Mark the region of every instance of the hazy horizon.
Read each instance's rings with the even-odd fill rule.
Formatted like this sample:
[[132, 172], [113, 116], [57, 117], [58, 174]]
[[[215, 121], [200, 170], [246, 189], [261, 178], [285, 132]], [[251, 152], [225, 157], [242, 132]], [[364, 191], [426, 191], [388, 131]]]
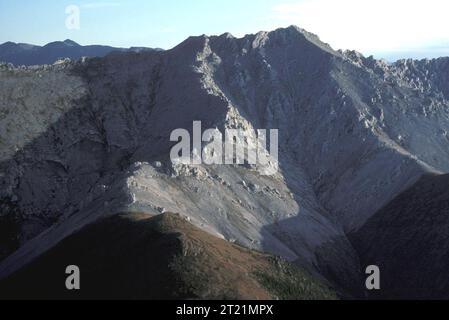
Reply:
[[[318, 35], [322, 41], [328, 43], [336, 50], [356, 50], [367, 56], [373, 55], [377, 58], [384, 58], [391, 61], [403, 58], [434, 58], [449, 55], [449, 21], [443, 17], [449, 8], [449, 4], [443, 0], [430, 0], [426, 2], [419, 0], [398, 0], [391, 3], [386, 0], [373, 1], [369, 0], [249, 0], [242, 3], [236, 0], [230, 0], [225, 3], [196, 0], [189, 2], [173, 0], [163, 1], [125, 0], [81, 0], [77, 1], [25, 0], [14, 2], [0, 0], [0, 29], [9, 31], [0, 34], [0, 44], [8, 41], [38, 45], [44, 45], [50, 42], [70, 39], [83, 45], [107, 45], [117, 47], [146, 47], [170, 49], [189, 37], [203, 34], [216, 35], [228, 32], [238, 37], [263, 31], [268, 31], [291, 25], [296, 25]], [[67, 27], [66, 22], [72, 12], [73, 6], [79, 10], [79, 28], [71, 29]]]

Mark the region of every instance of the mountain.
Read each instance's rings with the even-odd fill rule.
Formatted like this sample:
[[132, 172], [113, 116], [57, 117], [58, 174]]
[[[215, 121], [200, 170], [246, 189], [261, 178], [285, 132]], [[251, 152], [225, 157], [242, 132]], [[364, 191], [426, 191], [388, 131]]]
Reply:
[[[392, 201], [427, 175], [439, 176], [449, 171], [449, 109], [449, 58], [419, 61], [403, 60], [391, 64], [351, 51], [336, 51], [305, 30], [293, 27], [236, 38], [231, 35], [190, 37], [173, 49], [166, 51], [133, 52], [77, 61], [64, 61], [54, 65], [19, 69], [6, 65], [0, 66], [0, 169], [1, 229], [7, 230], [0, 244], [0, 279], [10, 276], [79, 230], [109, 215], [121, 212], [144, 212], [154, 215], [167, 211], [186, 214], [194, 225], [209, 233], [246, 247], [280, 256], [333, 286], [341, 297], [365, 298], [365, 270], [368, 264], [383, 263], [374, 250], [369, 256], [364, 249], [378, 232], [371, 221]], [[184, 165], [170, 161], [170, 134], [174, 129], [183, 128], [192, 132], [193, 121], [201, 121], [203, 129], [214, 128], [279, 129], [279, 172], [270, 176], [261, 174], [265, 168], [246, 165]], [[416, 234], [422, 251], [429, 251], [429, 278], [439, 279], [443, 254], [434, 252], [434, 241], [416, 232], [419, 215], [411, 215], [402, 229], [410, 235]], [[381, 224], [389, 239], [381, 245], [392, 247], [401, 242], [392, 226]], [[434, 239], [445, 235], [436, 227]], [[359, 230], [367, 230], [363, 237], [356, 237]], [[417, 278], [408, 278], [410, 287]]]
[[58, 60], [67, 58], [77, 60], [83, 57], [102, 57], [113, 52], [139, 51], [148, 50], [159, 50], [161, 49], [141, 48], [133, 48], [127, 49], [96, 45], [82, 46], [75, 42], [68, 39], [69, 40], [54, 42], [50, 43], [44, 46], [37, 46], [33, 45], [9, 42], [0, 45], [0, 62], [11, 63], [17, 66], [28, 66], [35, 65], [52, 64]]
[[[249, 250], [210, 235], [191, 225], [185, 218], [175, 214], [166, 213], [155, 217], [143, 214], [114, 215], [85, 228], [63, 241], [56, 247], [10, 278], [0, 282], [0, 298], [50, 299], [202, 299], [336, 299], [335, 294], [293, 265], [272, 256]], [[60, 284], [65, 282], [66, 275], [59, 273], [74, 260], [78, 261], [82, 276], [82, 290], [77, 292], [67, 290]]]

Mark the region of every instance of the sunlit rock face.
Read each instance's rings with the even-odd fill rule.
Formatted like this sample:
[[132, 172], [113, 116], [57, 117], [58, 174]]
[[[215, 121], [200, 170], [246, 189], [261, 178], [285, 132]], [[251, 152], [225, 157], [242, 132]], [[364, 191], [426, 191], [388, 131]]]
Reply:
[[[336, 52], [313, 35], [295, 26], [236, 39], [228, 34], [212, 37], [191, 37], [170, 51], [117, 54], [75, 62], [65, 61], [55, 65], [20, 69], [2, 64], [0, 75], [0, 169], [1, 197], [3, 201], [0, 224], [14, 224], [16, 232], [2, 239], [0, 277], [9, 274], [80, 228], [106, 214], [137, 211], [157, 214], [167, 211], [181, 213], [206, 231], [245, 246], [277, 254], [296, 262], [333, 284], [346, 294], [361, 295], [362, 269], [358, 255], [346, 235], [361, 228], [370, 217], [425, 173], [440, 173], [449, 171], [449, 124], [447, 60], [419, 61], [400, 61], [392, 65], [352, 52]], [[192, 121], [201, 121], [204, 129], [279, 129], [279, 171], [273, 175], [264, 175], [251, 166], [225, 165], [203, 165], [179, 166], [170, 161], [170, 133], [177, 128], [192, 130]]]

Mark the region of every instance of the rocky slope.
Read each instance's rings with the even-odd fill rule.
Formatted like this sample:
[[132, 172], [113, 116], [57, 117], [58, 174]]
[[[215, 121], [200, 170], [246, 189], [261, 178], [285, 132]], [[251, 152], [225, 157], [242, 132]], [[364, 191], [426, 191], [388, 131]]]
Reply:
[[[113, 216], [86, 227], [79, 232], [63, 241], [53, 249], [13, 276], [0, 282], [0, 297], [8, 299], [14, 298], [39, 299], [236, 299], [335, 299], [336, 295], [324, 286], [313, 279], [306, 273], [284, 261], [262, 253], [251, 251], [212, 236], [191, 225], [185, 218], [175, 214], [166, 213], [155, 217], [144, 214], [129, 214]], [[60, 273], [72, 262], [76, 262], [82, 272], [82, 287], [80, 291], [68, 291], [60, 284], [65, 282], [65, 275]]]
[[[206, 231], [245, 246], [276, 254], [295, 262], [317, 276], [327, 279], [344, 294], [362, 297], [364, 283], [358, 254], [346, 235], [360, 229], [375, 213], [426, 173], [439, 174], [449, 170], [448, 143], [449, 118], [447, 73], [448, 59], [425, 61], [400, 61], [391, 65], [351, 52], [336, 52], [313, 35], [295, 26], [236, 39], [231, 35], [191, 37], [173, 49], [165, 52], [132, 53], [19, 70], [3, 65], [0, 74], [0, 138], [2, 218], [20, 230], [2, 245], [3, 258], [9, 255], [0, 265], [0, 277], [7, 276], [85, 225], [113, 212], [146, 212], [154, 214], [166, 211], [188, 213], [192, 222]], [[193, 120], [202, 121], [203, 128], [279, 129], [279, 172], [272, 176], [263, 176], [257, 168], [246, 166], [182, 166], [171, 163], [168, 156], [172, 144], [168, 141], [172, 130], [178, 128], [191, 129]]]

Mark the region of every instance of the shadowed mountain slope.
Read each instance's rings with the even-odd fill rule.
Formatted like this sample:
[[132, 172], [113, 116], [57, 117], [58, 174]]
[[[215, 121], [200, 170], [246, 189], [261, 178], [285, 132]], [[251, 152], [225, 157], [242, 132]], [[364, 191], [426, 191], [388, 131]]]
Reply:
[[[175, 214], [168, 213], [154, 217], [144, 214], [115, 215], [87, 227], [66, 239], [25, 268], [0, 283], [0, 298], [66, 299], [269, 299], [335, 299], [336, 295], [297, 267], [268, 255], [246, 249], [210, 235], [193, 226], [184, 218]], [[72, 292], [65, 289], [65, 267], [75, 264], [81, 269], [81, 291]]]
[[449, 268], [449, 206], [449, 175], [425, 175], [409, 189], [399, 195], [371, 218], [360, 230], [350, 236], [351, 241], [359, 254], [363, 265], [378, 265], [381, 272], [381, 290], [371, 294], [371, 298], [402, 299], [449, 299], [449, 278], [446, 273]]

